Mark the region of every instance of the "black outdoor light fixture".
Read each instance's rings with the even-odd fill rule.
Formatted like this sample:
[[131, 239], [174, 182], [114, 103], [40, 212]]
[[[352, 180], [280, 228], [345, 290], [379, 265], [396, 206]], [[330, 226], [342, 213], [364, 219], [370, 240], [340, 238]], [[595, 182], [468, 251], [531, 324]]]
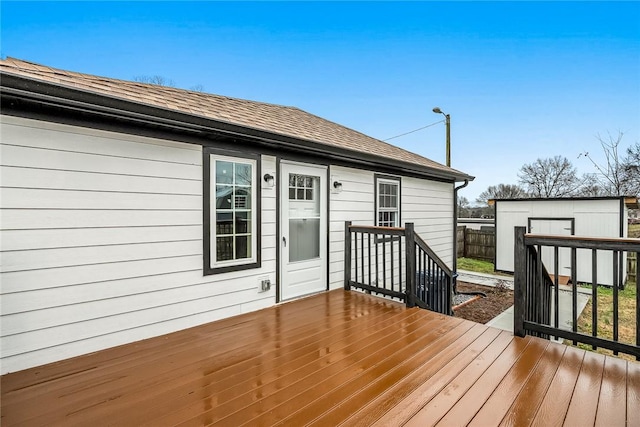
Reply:
[[338, 181], [334, 181], [333, 184], [334, 189], [339, 192], [342, 190], [342, 183]]
[[263, 176], [264, 180], [267, 184], [268, 187], [273, 187], [274, 185], [274, 176], [268, 173]]
[[446, 136], [446, 166], [451, 167], [450, 142], [450, 115], [445, 113], [438, 107], [433, 107], [432, 111], [437, 114], [442, 114], [445, 116]]

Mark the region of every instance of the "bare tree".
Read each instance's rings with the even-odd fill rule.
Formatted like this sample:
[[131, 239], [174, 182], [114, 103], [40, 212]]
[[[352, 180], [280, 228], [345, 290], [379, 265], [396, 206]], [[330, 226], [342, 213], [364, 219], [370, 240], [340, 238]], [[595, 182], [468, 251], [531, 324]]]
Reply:
[[144, 75], [140, 75], [133, 78], [134, 81], [142, 83], [152, 84], [156, 85], [161, 86], [175, 87], [175, 83], [172, 79], [168, 79], [162, 76], [158, 75], [150, 76]]
[[469, 201], [466, 197], [462, 196], [459, 196], [457, 201], [458, 211], [458, 217], [461, 218], [465, 218], [469, 217], [470, 211], [470, 205]]
[[606, 139], [599, 134], [595, 137], [600, 141], [605, 157], [605, 164], [601, 165], [593, 159], [589, 152], [581, 153], [578, 158], [583, 156], [590, 160], [597, 172], [592, 174], [593, 180], [601, 189], [605, 195], [621, 195], [623, 182], [621, 159], [618, 152], [618, 149], [622, 139], [623, 134], [620, 130], [615, 138], [608, 131]]
[[[162, 76], [158, 75], [151, 76], [145, 75], [140, 75], [133, 78], [133, 81], [143, 83], [169, 87], [176, 87], [175, 83], [172, 79], [168, 79]], [[196, 85], [189, 87], [188, 90], [196, 92], [203, 92], [206, 90], [202, 84], [196, 84]]]
[[604, 163], [597, 163], [588, 152], [581, 153], [578, 157], [585, 157], [590, 160], [597, 171], [593, 174], [594, 179], [602, 190], [602, 195], [616, 196], [629, 195], [636, 195], [640, 193], [640, 145], [636, 142], [635, 146], [627, 147], [625, 158], [620, 155], [622, 141], [624, 133], [619, 130], [617, 135], [613, 135], [609, 132], [604, 137], [599, 134], [596, 137], [599, 141], [602, 147], [604, 155]]
[[537, 159], [536, 162], [522, 166], [518, 175], [520, 184], [525, 185], [530, 196], [547, 198], [556, 197], [567, 197], [575, 195], [583, 183], [576, 175], [576, 169], [566, 157], [556, 156], [552, 158]]
[[476, 202], [482, 205], [487, 205], [489, 199], [504, 199], [523, 198], [527, 196], [526, 192], [518, 185], [506, 184], [499, 184], [496, 186], [490, 186], [477, 197]]
[[627, 153], [622, 163], [625, 190], [626, 194], [624, 195], [636, 196], [640, 196], [640, 143], [636, 142], [633, 146], [627, 148]]
[[602, 188], [595, 174], [584, 174], [582, 180], [582, 184], [576, 192], [575, 196], [588, 197], [599, 197], [606, 196], [607, 194], [606, 190]]

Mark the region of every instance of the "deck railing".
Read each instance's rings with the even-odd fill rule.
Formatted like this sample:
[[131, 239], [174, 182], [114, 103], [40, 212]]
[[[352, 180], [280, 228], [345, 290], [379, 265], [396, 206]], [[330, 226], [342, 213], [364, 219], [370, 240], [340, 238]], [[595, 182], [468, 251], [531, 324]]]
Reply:
[[382, 295], [404, 301], [409, 308], [416, 306], [446, 314], [452, 314], [452, 272], [419, 235], [415, 233], [413, 223], [406, 223], [404, 228], [363, 226], [354, 226], [348, 220], [345, 225], [345, 273], [344, 286], [347, 291], [353, 288], [378, 295]]
[[[625, 283], [625, 258], [628, 253], [640, 254], [640, 239], [589, 238], [569, 236], [548, 236], [525, 234], [525, 227], [515, 227], [514, 289], [514, 334], [520, 336], [528, 335], [562, 338], [578, 343], [609, 349], [616, 354], [620, 352], [640, 357], [640, 278], [635, 277], [635, 294], [627, 292], [626, 299], [636, 299], [628, 304], [635, 313], [632, 321], [624, 326], [635, 326], [635, 338], [620, 340], [620, 295]], [[578, 293], [588, 292], [591, 302], [590, 331], [578, 331], [579, 312], [578, 307]], [[599, 318], [598, 313], [598, 289], [603, 283], [610, 284], [612, 299], [610, 307], [611, 318]], [[570, 286], [560, 286], [560, 260], [567, 258], [569, 263]], [[598, 325], [611, 324], [612, 337], [605, 337], [599, 332]], [[569, 306], [566, 298], [570, 298], [569, 318], [561, 319], [561, 307]]]

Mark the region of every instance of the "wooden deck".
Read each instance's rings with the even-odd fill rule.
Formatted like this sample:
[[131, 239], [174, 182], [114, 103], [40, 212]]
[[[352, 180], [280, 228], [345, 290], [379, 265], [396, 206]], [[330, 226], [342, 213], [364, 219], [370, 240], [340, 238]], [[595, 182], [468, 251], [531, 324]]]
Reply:
[[283, 425], [290, 426], [313, 425], [412, 426], [575, 425], [640, 426], [640, 365], [529, 337], [522, 339], [500, 330], [361, 294], [338, 290], [152, 339], [1, 377], [2, 425], [156, 425]]

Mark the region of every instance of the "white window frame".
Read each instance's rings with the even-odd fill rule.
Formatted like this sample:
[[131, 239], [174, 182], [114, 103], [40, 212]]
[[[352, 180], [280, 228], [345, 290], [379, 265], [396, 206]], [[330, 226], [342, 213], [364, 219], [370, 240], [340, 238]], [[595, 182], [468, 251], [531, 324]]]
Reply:
[[[253, 158], [238, 157], [209, 153], [209, 180], [210, 184], [209, 191], [209, 225], [209, 269], [210, 273], [226, 271], [234, 271], [233, 267], [242, 266], [247, 266], [252, 267], [259, 262], [259, 258], [258, 235], [259, 231], [258, 222], [261, 220], [258, 212], [258, 199], [260, 186], [258, 182], [259, 164], [258, 160]], [[231, 236], [234, 238], [245, 233], [238, 234], [234, 232], [231, 234], [217, 235], [217, 214], [220, 210], [216, 206], [216, 188], [218, 183], [216, 181], [216, 167], [218, 161], [238, 164], [251, 165], [251, 208], [249, 209], [251, 221], [250, 235], [251, 257], [235, 259], [219, 261], [217, 259], [217, 238], [223, 236]], [[234, 212], [237, 208], [235, 199], [231, 201], [231, 210], [225, 210], [225, 212]], [[234, 247], [233, 254], [235, 258], [235, 245]]]
[[[375, 225], [380, 227], [380, 213], [387, 212], [396, 212], [394, 227], [400, 227], [401, 221], [401, 182], [400, 178], [376, 176], [375, 185], [376, 185], [375, 198], [376, 198], [375, 203], [376, 208], [375, 215]], [[381, 195], [380, 186], [384, 184], [396, 186], [397, 190], [397, 194], [396, 198], [397, 204], [396, 208], [382, 207], [380, 205], [380, 193]]]

